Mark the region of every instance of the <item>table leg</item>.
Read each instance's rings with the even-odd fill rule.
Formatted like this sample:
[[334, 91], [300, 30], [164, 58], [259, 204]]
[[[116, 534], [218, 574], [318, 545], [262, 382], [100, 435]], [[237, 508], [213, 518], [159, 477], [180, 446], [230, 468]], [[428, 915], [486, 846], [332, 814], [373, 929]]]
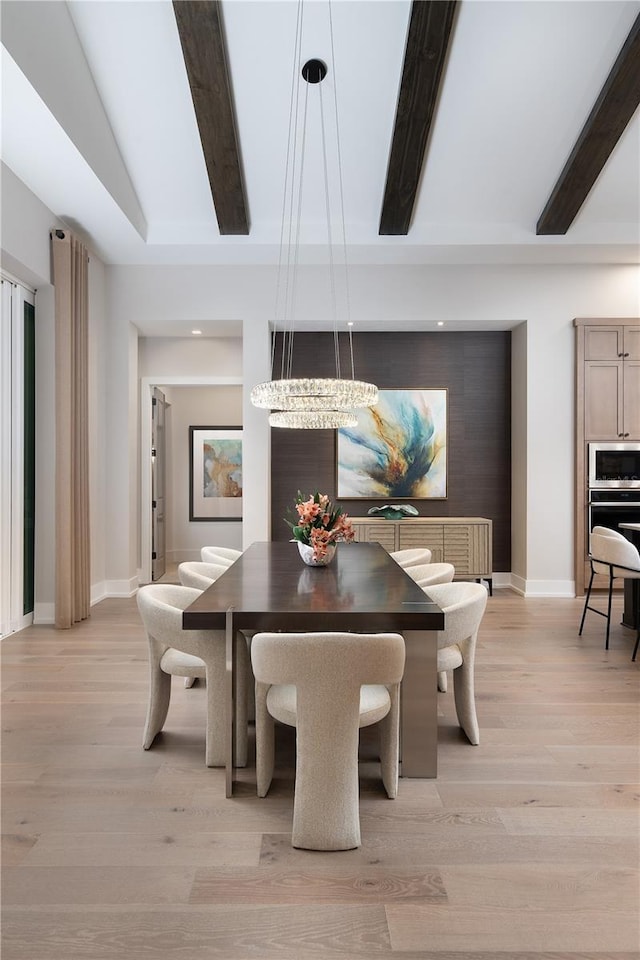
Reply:
[[227, 799], [233, 796], [233, 790], [234, 742], [235, 738], [234, 722], [235, 714], [234, 691], [234, 669], [235, 647], [234, 640], [233, 607], [226, 611], [225, 647], [225, 715], [226, 719], [225, 728], [225, 795]]
[[406, 661], [401, 691], [401, 772], [403, 777], [416, 778], [437, 778], [437, 746], [438, 732], [437, 709], [437, 631], [405, 631]]

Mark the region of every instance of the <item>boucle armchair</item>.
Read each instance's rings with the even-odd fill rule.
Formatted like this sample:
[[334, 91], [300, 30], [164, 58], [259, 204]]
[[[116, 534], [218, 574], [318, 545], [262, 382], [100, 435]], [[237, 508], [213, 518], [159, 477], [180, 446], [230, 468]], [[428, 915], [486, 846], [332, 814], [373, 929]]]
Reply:
[[445, 612], [445, 629], [438, 632], [437, 653], [438, 687], [441, 691], [446, 692], [446, 673], [453, 670], [454, 691], [456, 711], [459, 723], [471, 744], [477, 745], [479, 741], [479, 729], [475, 705], [474, 678], [475, 654], [478, 631], [487, 605], [487, 591], [483, 585], [471, 582], [458, 582], [433, 585], [427, 589], [428, 596]]
[[[223, 573], [228, 569], [228, 565], [223, 565], [208, 563], [204, 563], [197, 561], [186, 561], [178, 565], [178, 574], [180, 582], [183, 586], [191, 587], [200, 591], [204, 590], [209, 586]], [[199, 675], [195, 674], [193, 675], [185, 676], [184, 684], [186, 688], [191, 687]]]
[[320, 850], [350, 849], [360, 845], [358, 761], [359, 727], [380, 722], [382, 780], [389, 798], [396, 797], [398, 784], [399, 698], [405, 658], [404, 638], [398, 634], [319, 633], [315, 634], [257, 633], [253, 638], [251, 655], [256, 684], [256, 766], [258, 795], [264, 797], [270, 788], [274, 767], [274, 720], [296, 727], [296, 771], [292, 839], [293, 847]]
[[[200, 595], [200, 591], [189, 587], [167, 584], [150, 584], [140, 588], [137, 597], [138, 608], [148, 637], [150, 678], [148, 707], [143, 739], [143, 749], [148, 750], [163, 727], [168, 713], [171, 691], [171, 675], [186, 676], [203, 676], [206, 681], [207, 710], [206, 733], [206, 765], [212, 767], [225, 765], [225, 634], [223, 630], [182, 630], [182, 613]], [[237, 766], [245, 766], [247, 761], [247, 692], [248, 658], [247, 646], [243, 635], [238, 633], [234, 639], [237, 661], [235, 700], [235, 748]]]
[[197, 561], [186, 561], [179, 564], [178, 569], [178, 576], [182, 585], [203, 591], [228, 569], [228, 565], [224, 563], [205, 562]]
[[201, 548], [201, 561], [217, 564], [222, 564], [229, 566], [241, 555], [242, 551], [234, 548], [230, 548], [215, 546], [206, 546]]
[[425, 563], [405, 568], [405, 572], [415, 580], [419, 586], [424, 587], [434, 584], [448, 583], [452, 581], [455, 574], [455, 569], [452, 564], [445, 562], [438, 563]]
[[390, 555], [401, 567], [405, 568], [415, 566], [421, 564], [427, 564], [431, 563], [432, 555], [432, 551], [427, 548], [407, 548], [391, 552]]

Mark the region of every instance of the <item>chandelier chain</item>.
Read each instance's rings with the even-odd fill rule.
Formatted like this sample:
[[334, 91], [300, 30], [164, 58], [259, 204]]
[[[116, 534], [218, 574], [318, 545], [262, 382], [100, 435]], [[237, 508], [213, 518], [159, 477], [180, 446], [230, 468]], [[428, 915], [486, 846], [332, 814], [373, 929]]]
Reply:
[[[256, 385], [251, 392], [251, 401], [255, 406], [272, 410], [269, 419], [270, 426], [300, 429], [338, 429], [357, 424], [356, 408], [370, 407], [378, 401], [378, 391], [374, 384], [355, 380], [351, 317], [341, 143], [339, 127], [332, 4], [328, 1], [330, 49], [333, 72], [333, 104], [337, 158], [338, 204], [332, 204], [330, 190], [334, 181], [333, 166], [329, 164], [327, 102], [324, 97], [321, 84], [327, 73], [327, 65], [320, 59], [312, 58], [302, 66], [303, 26], [305, 0], [298, 0], [287, 143], [274, 323], [271, 347], [271, 375], [273, 379], [276, 360], [276, 339], [280, 328], [282, 352], [280, 378]], [[292, 374], [295, 324], [301, 287], [299, 276], [304, 188], [309, 159], [306, 155], [311, 143], [306, 124], [310, 111], [310, 88], [318, 85], [321, 139], [321, 164], [324, 175], [324, 199], [327, 222], [328, 264], [336, 378], [294, 378]], [[344, 268], [344, 289], [351, 379], [341, 379], [338, 296], [344, 296], [337, 275], [340, 267]], [[343, 264], [335, 255], [342, 236]], [[332, 221], [337, 214], [341, 220], [341, 235]], [[302, 95], [301, 77], [306, 81]]]

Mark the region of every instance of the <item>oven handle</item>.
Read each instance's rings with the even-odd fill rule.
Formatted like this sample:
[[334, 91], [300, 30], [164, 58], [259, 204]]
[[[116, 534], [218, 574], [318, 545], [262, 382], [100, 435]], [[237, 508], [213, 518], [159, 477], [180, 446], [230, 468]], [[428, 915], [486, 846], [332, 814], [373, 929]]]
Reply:
[[597, 500], [595, 501], [589, 500], [589, 506], [613, 507], [626, 508], [635, 505], [640, 507], [640, 500], [626, 501], [614, 501], [610, 502]]

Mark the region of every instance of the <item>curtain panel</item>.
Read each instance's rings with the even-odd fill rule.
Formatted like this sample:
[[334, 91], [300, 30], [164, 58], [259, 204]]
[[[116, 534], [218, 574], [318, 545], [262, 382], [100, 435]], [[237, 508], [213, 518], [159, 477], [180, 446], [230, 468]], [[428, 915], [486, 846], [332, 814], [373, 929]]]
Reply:
[[55, 625], [59, 628], [68, 628], [90, 615], [90, 569], [88, 407], [88, 253], [83, 244], [67, 230], [52, 230], [51, 235], [54, 285], [55, 289], [56, 433], [55, 505], [56, 513], [56, 550]]

